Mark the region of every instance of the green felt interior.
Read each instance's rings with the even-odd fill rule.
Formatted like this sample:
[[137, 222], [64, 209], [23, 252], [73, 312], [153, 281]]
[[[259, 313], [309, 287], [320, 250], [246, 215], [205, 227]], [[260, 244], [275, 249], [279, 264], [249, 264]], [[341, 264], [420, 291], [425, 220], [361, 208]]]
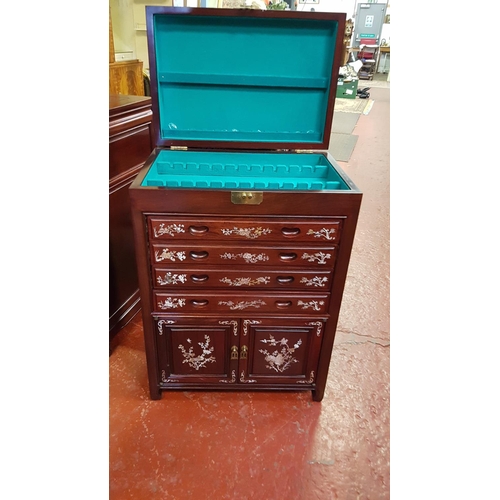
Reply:
[[172, 188], [209, 188], [232, 189], [277, 190], [346, 190], [350, 189], [326, 157], [320, 154], [289, 154], [221, 152], [175, 151], [165, 149], [160, 151], [142, 182], [142, 186], [160, 186]]
[[322, 143], [326, 119], [338, 22], [330, 20], [179, 15], [155, 15], [154, 20], [154, 48], [158, 89], [159, 115], [161, 140], [184, 140], [301, 143]]

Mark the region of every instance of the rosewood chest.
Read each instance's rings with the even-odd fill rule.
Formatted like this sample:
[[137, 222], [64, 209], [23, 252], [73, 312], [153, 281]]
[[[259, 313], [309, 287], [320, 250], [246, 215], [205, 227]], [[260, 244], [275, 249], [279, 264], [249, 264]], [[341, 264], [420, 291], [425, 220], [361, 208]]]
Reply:
[[129, 189], [130, 193], [151, 398], [160, 399], [162, 391], [179, 389], [311, 391], [315, 402], [323, 398], [362, 194], [326, 150], [329, 143], [346, 14], [279, 11], [146, 7], [155, 148]]

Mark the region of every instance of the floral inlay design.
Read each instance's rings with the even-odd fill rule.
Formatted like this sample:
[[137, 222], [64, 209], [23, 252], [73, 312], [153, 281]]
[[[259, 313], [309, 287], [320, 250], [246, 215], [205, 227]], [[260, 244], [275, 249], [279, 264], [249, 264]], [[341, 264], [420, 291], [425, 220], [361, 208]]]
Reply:
[[165, 383], [180, 382], [180, 380], [178, 379], [171, 379], [166, 377], [166, 371], [164, 370], [162, 370], [161, 380]]
[[305, 253], [302, 255], [302, 259], [305, 259], [309, 261], [307, 262], [312, 262], [317, 261], [318, 264], [326, 264], [326, 260], [331, 258], [331, 254], [322, 252], [318, 252], [315, 254], [311, 254]]
[[166, 227], [164, 223], [162, 223], [158, 226], [153, 228], [154, 232], [154, 234], [156, 237], [167, 234], [167, 235], [174, 236], [177, 234], [183, 233], [185, 232], [184, 225], [182, 224], [172, 224], [167, 226]]
[[238, 335], [238, 322], [235, 320], [223, 320], [219, 321], [219, 324], [224, 325], [232, 325], [233, 329], [233, 333], [235, 337], [236, 336]]
[[318, 327], [317, 328], [316, 333], [317, 337], [319, 337], [321, 336], [322, 326], [323, 328], [323, 324], [321, 321], [317, 321], [315, 322], [310, 322], [307, 324]]
[[321, 309], [320, 305], [321, 306], [323, 306], [325, 302], [322, 300], [318, 301], [316, 300], [312, 300], [308, 302], [303, 302], [302, 300], [298, 300], [297, 304], [298, 306], [302, 306], [302, 309], [306, 309], [311, 308], [316, 311], [320, 311]]
[[321, 277], [315, 276], [314, 278], [310, 279], [303, 277], [300, 282], [301, 283], [305, 284], [306, 286], [323, 287], [325, 286], [329, 278], [325, 277]]
[[236, 373], [233, 369], [231, 373], [232, 375], [231, 379], [227, 380], [228, 379], [223, 379], [219, 380], [219, 382], [224, 383], [234, 383], [236, 380]]
[[165, 260], [169, 260], [175, 262], [177, 258], [178, 260], [182, 261], [186, 259], [186, 255], [185, 251], [172, 251], [167, 248], [164, 248], [161, 253], [160, 255], [159, 251], [155, 251], [155, 258], [156, 262], [159, 262]]
[[260, 308], [262, 305], [266, 305], [266, 302], [261, 300], [246, 301], [242, 301], [236, 302], [231, 300], [227, 301], [219, 301], [217, 305], [224, 305], [228, 306], [232, 310], [243, 310], [250, 307]]
[[224, 283], [230, 286], [236, 286], [234, 287], [243, 286], [250, 286], [267, 285], [270, 281], [270, 277], [259, 277], [253, 279], [249, 277], [243, 277], [232, 279], [225, 277], [220, 279], [220, 282]]
[[319, 231], [314, 231], [313, 229], [309, 229], [307, 233], [309, 235], [313, 234], [315, 238], [324, 238], [327, 240], [332, 240], [336, 239], [335, 232], [336, 234], [336, 230], [335, 228], [329, 229], [323, 228]]
[[240, 382], [245, 383], [255, 383], [258, 382], [254, 379], [245, 379], [245, 373], [246, 372], [242, 371], [240, 377]]
[[235, 227], [232, 229], [228, 229], [224, 228], [220, 230], [224, 235], [229, 236], [233, 234], [238, 236], [242, 236], [251, 239], [256, 239], [263, 235], [270, 234], [272, 233], [272, 230], [268, 228], [263, 229], [262, 227], [252, 228], [239, 228]]
[[304, 384], [312, 384], [314, 381], [314, 371], [311, 371], [309, 380], [300, 380], [295, 383]]
[[187, 280], [187, 275], [185, 274], [172, 274], [171, 272], [167, 272], [163, 278], [160, 276], [157, 277], [157, 281], [159, 285], [176, 285], [180, 283], [185, 283]]
[[249, 325], [261, 324], [262, 322], [258, 320], [244, 320], [243, 323], [243, 334], [245, 337], [248, 333], [248, 329]]
[[259, 254], [253, 254], [249, 252], [246, 252], [235, 254], [227, 252], [219, 256], [223, 259], [230, 260], [235, 260], [239, 258], [244, 259], [246, 263], [255, 263], [268, 261], [270, 257], [263, 253]]
[[173, 309], [184, 306], [186, 302], [186, 299], [180, 298], [175, 298], [167, 297], [163, 302], [159, 302], [157, 306], [161, 309]]
[[302, 343], [301, 338], [296, 342], [292, 348], [288, 346], [289, 339], [283, 338], [279, 341], [275, 339], [273, 335], [270, 334], [268, 339], [259, 340], [264, 344], [268, 344], [272, 347], [281, 346], [281, 350], [276, 349], [271, 353], [266, 349], [261, 349], [258, 351], [264, 355], [267, 363], [266, 368], [273, 370], [279, 373], [281, 373], [288, 369], [292, 363], [296, 363], [299, 361], [292, 356], [295, 350], [299, 348]]
[[[191, 344], [186, 352], [185, 347], [180, 343], [178, 347], [181, 351], [184, 358], [183, 363], [188, 363], [190, 366], [198, 371], [199, 369], [204, 367], [208, 363], [212, 363], [216, 361], [216, 358], [212, 354], [214, 350], [214, 346], [210, 347], [210, 338], [208, 335], [204, 335], [205, 342], [199, 342], [198, 344], [202, 350], [201, 354], [197, 355], [194, 352], [193, 346]], [[189, 338], [185, 340], [190, 344], [193, 342]]]
[[173, 324], [176, 322], [173, 320], [160, 320], [157, 325], [158, 327], [158, 331], [159, 335], [162, 335], [163, 333], [163, 326], [166, 325]]

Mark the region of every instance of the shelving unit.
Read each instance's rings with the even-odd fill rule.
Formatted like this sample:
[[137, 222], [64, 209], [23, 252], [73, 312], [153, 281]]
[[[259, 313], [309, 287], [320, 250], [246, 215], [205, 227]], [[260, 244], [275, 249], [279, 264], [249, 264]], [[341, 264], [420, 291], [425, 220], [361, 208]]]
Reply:
[[364, 80], [372, 80], [374, 75], [376, 71], [377, 62], [379, 55], [379, 45], [369, 45], [371, 46], [366, 46], [359, 52], [358, 57], [362, 60], [363, 64], [358, 73], [359, 79]]

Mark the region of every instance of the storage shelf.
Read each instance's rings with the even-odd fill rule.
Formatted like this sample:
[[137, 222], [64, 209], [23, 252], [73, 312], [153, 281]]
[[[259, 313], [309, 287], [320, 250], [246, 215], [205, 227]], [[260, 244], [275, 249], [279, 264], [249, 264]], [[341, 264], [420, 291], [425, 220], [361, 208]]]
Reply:
[[322, 155], [315, 154], [299, 155], [280, 155], [280, 163], [276, 163], [276, 156], [269, 154], [206, 153], [192, 152], [173, 152], [164, 150], [160, 153], [160, 157], [152, 166], [143, 182], [143, 186], [159, 186], [175, 188], [211, 188], [234, 189], [285, 190], [345, 190], [349, 188]]

